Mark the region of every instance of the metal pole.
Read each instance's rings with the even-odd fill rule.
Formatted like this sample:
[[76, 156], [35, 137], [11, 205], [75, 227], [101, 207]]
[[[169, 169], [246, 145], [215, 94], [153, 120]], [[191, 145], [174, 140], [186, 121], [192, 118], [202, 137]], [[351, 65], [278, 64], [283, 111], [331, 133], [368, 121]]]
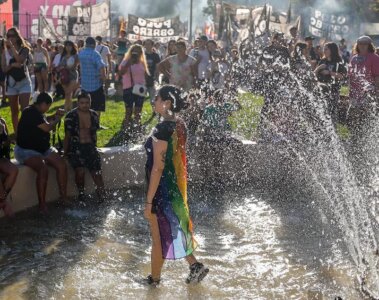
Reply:
[[192, 25], [193, 19], [193, 0], [190, 0], [190, 12], [189, 29], [189, 43], [193, 44], [192, 43], [192, 27], [193, 23]]

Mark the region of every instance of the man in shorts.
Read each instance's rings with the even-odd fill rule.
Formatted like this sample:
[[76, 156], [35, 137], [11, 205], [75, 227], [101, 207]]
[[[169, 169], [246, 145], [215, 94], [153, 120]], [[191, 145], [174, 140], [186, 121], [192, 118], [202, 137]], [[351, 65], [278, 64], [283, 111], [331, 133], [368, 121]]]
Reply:
[[106, 64], [103, 60], [99, 52], [95, 51], [96, 43], [95, 38], [89, 37], [86, 40], [85, 47], [79, 54], [80, 67], [81, 71], [81, 87], [84, 92], [90, 94], [91, 98], [91, 109], [97, 112], [100, 118], [101, 112], [105, 112], [105, 101], [106, 99], [103, 85], [106, 80]]
[[99, 129], [99, 119], [98, 115], [94, 110], [90, 109], [91, 105], [91, 96], [87, 93], [81, 93], [78, 97], [78, 106], [67, 114], [65, 121], [65, 129], [64, 152], [70, 164], [75, 171], [75, 179], [79, 194], [79, 199], [80, 201], [84, 200], [85, 194], [85, 169], [89, 170], [96, 186], [96, 190], [101, 203], [105, 200], [105, 195], [104, 184], [102, 175], [101, 160], [100, 155], [96, 147], [97, 141], [97, 132]]

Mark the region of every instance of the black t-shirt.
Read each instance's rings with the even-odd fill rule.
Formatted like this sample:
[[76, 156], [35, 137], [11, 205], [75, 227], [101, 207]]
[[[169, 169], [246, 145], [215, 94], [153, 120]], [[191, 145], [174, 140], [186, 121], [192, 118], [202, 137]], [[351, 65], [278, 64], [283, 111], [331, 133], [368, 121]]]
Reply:
[[174, 121], [164, 121], [156, 125], [154, 130], [153, 135], [156, 139], [161, 140], [168, 142], [169, 140], [176, 128], [176, 122]]
[[30, 149], [41, 153], [45, 153], [50, 147], [50, 133], [44, 131], [37, 127], [46, 122], [46, 117], [33, 105], [25, 108], [20, 119], [17, 131], [17, 145], [22, 148], [26, 149]]
[[310, 50], [309, 54], [310, 58], [312, 61], [316, 61], [318, 62], [320, 61], [320, 57], [319, 56], [316, 52], [315, 48], [313, 46]]
[[282, 46], [280, 46], [276, 47], [272, 45], [267, 47], [263, 50], [263, 51], [262, 55], [260, 59], [260, 62], [265, 64], [267, 67], [271, 67], [274, 64], [280, 64], [285, 65], [289, 64], [290, 60], [290, 54], [288, 49]]
[[[337, 63], [337, 62], [326, 60], [328, 59], [321, 59], [318, 65], [326, 65], [326, 69], [324, 70], [328, 70], [331, 72], [337, 73], [346, 74], [347, 71], [342, 61]], [[322, 70], [317, 74], [317, 78], [319, 82], [326, 83], [330, 83], [335, 82], [330, 74], [325, 75], [321, 74], [323, 70]]]
[[146, 53], [145, 55], [150, 75], [146, 75], [146, 86], [150, 87], [153, 86], [154, 86], [154, 82], [156, 69], [157, 64], [161, 61], [159, 56], [157, 53], [153, 53], [149, 54]]

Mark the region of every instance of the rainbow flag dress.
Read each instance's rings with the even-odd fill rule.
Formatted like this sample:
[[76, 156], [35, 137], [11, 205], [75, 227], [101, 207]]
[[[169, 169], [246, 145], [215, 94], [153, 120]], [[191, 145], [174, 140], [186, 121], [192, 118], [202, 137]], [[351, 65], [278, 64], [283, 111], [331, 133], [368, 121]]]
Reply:
[[165, 167], [157, 191], [153, 200], [152, 213], [156, 214], [158, 222], [161, 239], [163, 258], [173, 260], [183, 258], [193, 253], [197, 245], [193, 233], [193, 225], [190, 217], [187, 199], [187, 165], [185, 148], [186, 146], [186, 128], [184, 123], [180, 118], [176, 121], [164, 121], [158, 124], [145, 144], [147, 156], [146, 171], [147, 182], [149, 182], [151, 172], [153, 167], [154, 159], [153, 155], [154, 139], [163, 140], [168, 142], [168, 146], [165, 161]]

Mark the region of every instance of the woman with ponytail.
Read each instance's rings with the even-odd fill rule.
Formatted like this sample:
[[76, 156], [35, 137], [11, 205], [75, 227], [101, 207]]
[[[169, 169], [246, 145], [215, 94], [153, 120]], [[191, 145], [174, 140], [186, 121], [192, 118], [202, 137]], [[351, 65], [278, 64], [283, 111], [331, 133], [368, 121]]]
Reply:
[[162, 116], [161, 121], [155, 128], [145, 144], [147, 155], [146, 171], [148, 186], [144, 215], [150, 224], [152, 239], [151, 268], [151, 274], [147, 279], [147, 284], [155, 286], [160, 283], [162, 267], [165, 259], [175, 260], [185, 257], [190, 266], [190, 273], [186, 281], [188, 283], [196, 283], [201, 281], [209, 271], [202, 263], [198, 262], [193, 253], [197, 245], [193, 233], [193, 227], [189, 212], [187, 197], [186, 135], [186, 124], [177, 115], [180, 111], [187, 108], [187, 104], [183, 98], [179, 89], [171, 85], [166, 85], [159, 90], [154, 103], [155, 112]]

